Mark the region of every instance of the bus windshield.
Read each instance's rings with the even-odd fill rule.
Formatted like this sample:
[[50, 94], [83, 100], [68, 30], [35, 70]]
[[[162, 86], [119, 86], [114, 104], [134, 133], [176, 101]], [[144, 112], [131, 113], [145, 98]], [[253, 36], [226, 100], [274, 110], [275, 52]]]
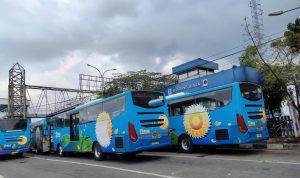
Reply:
[[261, 99], [262, 97], [262, 90], [260, 86], [254, 84], [248, 83], [241, 83], [240, 86], [240, 90], [243, 97], [248, 100], [252, 101], [256, 101]]
[[163, 105], [164, 105], [164, 97], [163, 93], [159, 92], [147, 91], [133, 91], [132, 94], [133, 103], [134, 105], [146, 108], [152, 108], [159, 107]]
[[5, 120], [0, 120], [0, 131], [4, 132], [15, 131], [25, 131], [27, 127], [27, 120], [23, 119], [3, 119]]

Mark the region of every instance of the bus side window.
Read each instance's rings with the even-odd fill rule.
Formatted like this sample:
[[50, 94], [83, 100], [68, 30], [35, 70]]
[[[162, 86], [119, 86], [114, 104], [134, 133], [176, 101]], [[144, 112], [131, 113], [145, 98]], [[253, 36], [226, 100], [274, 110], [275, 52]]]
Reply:
[[202, 105], [202, 106], [206, 108], [210, 111], [215, 110], [224, 106], [228, 104], [231, 100], [231, 88], [224, 88], [226, 89], [222, 89], [206, 93], [200, 94], [195, 96], [196, 104]]
[[103, 110], [103, 104], [101, 103], [88, 107], [87, 109], [84, 109], [85, 114], [82, 114], [84, 115], [79, 118], [85, 117], [86, 122], [96, 121], [98, 117], [98, 116]]
[[176, 116], [183, 115], [183, 111], [181, 105], [179, 104], [174, 104], [170, 106], [170, 116]]
[[88, 122], [87, 111], [87, 109], [83, 109], [79, 111], [79, 121], [80, 123], [84, 123]]
[[181, 115], [186, 114], [187, 110], [188, 112], [188, 114], [193, 113], [195, 111], [194, 108], [195, 101], [194, 97], [190, 96], [191, 97], [181, 98], [170, 102], [171, 104], [172, 112], [173, 116]]
[[111, 119], [115, 118], [121, 115], [125, 110], [125, 96], [124, 96], [111, 100], [104, 102], [103, 106], [103, 110], [109, 114]]
[[55, 124], [56, 122], [55, 126], [58, 128], [63, 128], [64, 126], [63, 120], [61, 118], [57, 118], [56, 120], [55, 118]]
[[64, 121], [64, 127], [70, 127], [70, 118], [65, 118]]

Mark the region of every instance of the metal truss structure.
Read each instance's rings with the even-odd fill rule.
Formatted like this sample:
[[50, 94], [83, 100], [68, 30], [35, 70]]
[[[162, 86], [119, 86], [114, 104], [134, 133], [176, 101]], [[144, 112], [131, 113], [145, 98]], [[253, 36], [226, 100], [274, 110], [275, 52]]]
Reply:
[[26, 93], [29, 100], [29, 104], [27, 118], [37, 118], [46, 117], [60, 113], [74, 108], [85, 103], [95, 99], [95, 92], [87, 90], [82, 90], [65, 88], [49, 87], [40, 86], [26, 85]]
[[113, 80], [112, 78], [103, 78], [99, 76], [95, 76], [83, 74], [79, 74], [79, 89], [82, 90], [94, 91], [95, 93], [96, 91], [100, 92], [104, 89], [105, 85]]
[[11, 118], [15, 117], [22, 118], [24, 119], [26, 115], [27, 111], [26, 89], [25, 80], [25, 69], [18, 63], [16, 63], [9, 71], [9, 76], [8, 95], [8, 100], [9, 98], [8, 107], [8, 116]]
[[263, 19], [262, 14], [263, 16], [263, 11], [261, 7], [261, 3], [260, 0], [250, 0], [249, 5], [250, 9], [251, 7], [252, 22], [253, 32], [253, 36], [258, 48], [261, 49], [263, 48], [264, 40], [263, 23]]
[[61, 88], [55, 87], [51, 87], [30, 85], [26, 85], [25, 80], [25, 70], [18, 62], [9, 70], [9, 104], [7, 117], [12, 118], [42, 118], [57, 114], [74, 108], [85, 103], [90, 101], [96, 98], [96, 94], [97, 90], [94, 90], [90, 87], [85, 87], [89, 89], [80, 88], [80, 89]]

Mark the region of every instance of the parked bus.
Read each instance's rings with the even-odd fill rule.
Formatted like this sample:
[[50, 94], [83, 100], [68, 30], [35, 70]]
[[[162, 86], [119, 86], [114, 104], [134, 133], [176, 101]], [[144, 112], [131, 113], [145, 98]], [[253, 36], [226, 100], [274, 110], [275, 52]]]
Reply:
[[74, 109], [54, 116], [47, 120], [47, 125], [52, 137], [51, 142], [51, 146], [52, 150], [57, 152], [59, 156], [63, 156], [67, 152], [93, 152], [95, 160], [101, 160], [105, 159], [107, 154], [112, 153], [129, 153], [134, 154], [146, 150], [163, 147], [170, 145], [170, 139], [169, 124], [167, 116], [168, 111], [164, 96], [162, 92], [142, 91], [129, 91], [104, 99], [97, 100]]
[[22, 156], [24, 152], [29, 152], [30, 150], [30, 120], [28, 119], [1, 119], [0, 122], [0, 155], [11, 155]]
[[37, 153], [41, 153], [44, 151], [42, 150], [49, 151], [50, 149], [50, 138], [49, 131], [47, 126], [47, 122], [46, 118], [41, 119], [41, 120], [34, 122], [31, 123], [31, 150], [36, 152]]
[[179, 146], [183, 152], [191, 152], [195, 145], [217, 145], [240, 144], [254, 142], [269, 139], [267, 128], [262, 89], [259, 85], [247, 82], [237, 82], [196, 92], [188, 93], [173, 97], [171, 95], [167, 100], [169, 106], [170, 126], [172, 130], [171, 135], [171, 141], [172, 145], [179, 145]]

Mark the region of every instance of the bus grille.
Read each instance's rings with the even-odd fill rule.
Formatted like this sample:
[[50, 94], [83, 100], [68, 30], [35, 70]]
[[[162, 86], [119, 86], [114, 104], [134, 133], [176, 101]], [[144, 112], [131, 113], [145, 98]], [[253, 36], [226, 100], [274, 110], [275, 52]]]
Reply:
[[164, 124], [162, 122], [165, 120], [163, 119], [148, 119], [146, 120], [140, 120], [141, 126], [146, 127], [158, 127]]
[[260, 119], [264, 116], [262, 114], [264, 113], [261, 111], [249, 111], [248, 113], [247, 111], [248, 117], [248, 118], [253, 119]]
[[218, 129], [220, 130], [215, 130], [216, 140], [228, 140], [229, 139], [228, 130], [226, 129]]
[[123, 148], [123, 138], [121, 137], [116, 137], [115, 140], [115, 144], [116, 148]]

